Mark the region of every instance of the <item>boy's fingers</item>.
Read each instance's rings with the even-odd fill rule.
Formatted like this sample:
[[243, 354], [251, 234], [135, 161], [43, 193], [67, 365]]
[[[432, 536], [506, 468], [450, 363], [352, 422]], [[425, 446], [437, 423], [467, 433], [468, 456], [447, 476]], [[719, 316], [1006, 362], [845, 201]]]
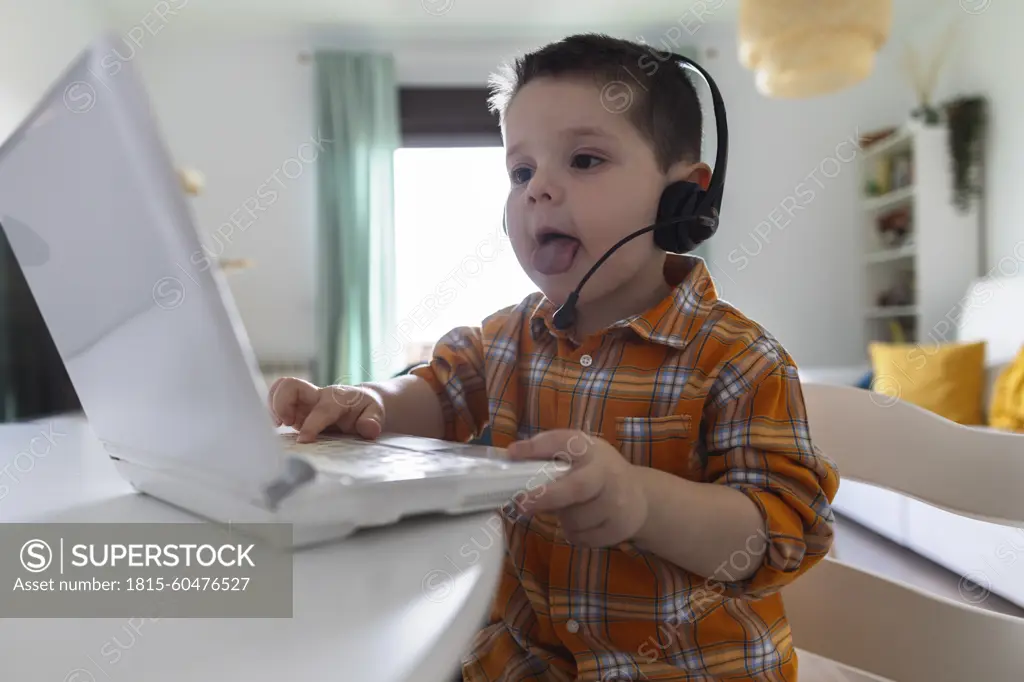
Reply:
[[283, 381], [285, 377], [280, 377], [272, 383], [268, 391], [268, 403], [273, 409], [274, 398], [277, 391], [280, 385]]
[[357, 421], [355, 427], [356, 433], [361, 437], [368, 440], [375, 440], [380, 434], [382, 429], [379, 422], [373, 419], [365, 417], [360, 417]]
[[291, 378], [287, 378], [277, 381], [270, 395], [274, 415], [284, 423], [293, 426], [298, 422], [297, 418], [300, 405], [316, 405], [319, 399], [319, 390], [314, 386], [307, 382]]
[[280, 377], [275, 380], [269, 389], [269, 395], [272, 396], [281, 384], [289, 378], [287, 377]]
[[557, 429], [544, 432], [527, 440], [517, 441], [510, 445], [508, 449], [509, 456], [515, 459], [559, 459], [577, 464], [587, 457], [593, 437], [581, 431], [565, 429]]
[[609, 518], [602, 500], [598, 496], [588, 500], [571, 506], [562, 510], [559, 519], [564, 531], [568, 533], [578, 534], [593, 531], [607, 523]]
[[297, 441], [303, 443], [312, 442], [320, 432], [337, 421], [339, 408], [328, 399], [317, 404], [303, 421], [297, 437]]
[[383, 426], [383, 412], [380, 406], [376, 402], [371, 400], [364, 410], [362, 410], [355, 422], [355, 429], [358, 435], [364, 438], [371, 440], [375, 439], [381, 434]]
[[332, 386], [324, 389], [329, 394], [330, 398], [336, 406], [340, 408], [340, 414], [344, 414], [349, 411], [354, 410], [357, 414], [363, 406], [367, 398], [365, 391], [359, 388], [351, 386]]
[[591, 502], [599, 497], [603, 489], [604, 482], [601, 477], [588, 471], [593, 467], [587, 467], [546, 485], [542, 493], [529, 496], [522, 505], [526, 513], [545, 512], [556, 511]]
[[283, 422], [279, 415], [274, 403], [275, 396], [280, 385], [284, 379], [284, 376], [276, 380], [270, 387], [268, 393], [268, 407], [275, 426], [281, 426]]
[[567, 478], [545, 485], [542, 491], [530, 495], [524, 500], [518, 503], [521, 512], [528, 515], [536, 513], [553, 512], [572, 505], [573, 501], [574, 491], [565, 485]]
[[517, 459], [550, 459], [560, 450], [568, 437], [569, 431], [558, 429], [544, 432], [528, 439], [514, 442], [508, 448], [509, 456]]
[[353, 389], [345, 391], [335, 391], [330, 400], [337, 410], [336, 424], [343, 433], [351, 433], [357, 431], [357, 423], [371, 401], [366, 395]]

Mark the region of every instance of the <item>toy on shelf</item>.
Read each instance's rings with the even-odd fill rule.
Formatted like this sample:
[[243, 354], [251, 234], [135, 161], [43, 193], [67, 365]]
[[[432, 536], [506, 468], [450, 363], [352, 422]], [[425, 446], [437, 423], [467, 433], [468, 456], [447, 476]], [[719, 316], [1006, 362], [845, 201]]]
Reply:
[[913, 240], [911, 213], [910, 208], [904, 207], [889, 212], [879, 217], [877, 223], [877, 227], [881, 243], [888, 248], [897, 248], [907, 245]]
[[894, 307], [911, 306], [915, 304], [914, 288], [914, 273], [909, 270], [904, 270], [898, 274], [896, 281], [892, 285], [878, 293], [876, 301], [877, 305], [884, 308], [889, 307]]
[[890, 127], [862, 134], [859, 139], [859, 143], [862, 149], [869, 150], [873, 145], [889, 138], [900, 131], [898, 127]]
[[871, 163], [872, 174], [866, 179], [865, 191], [868, 196], [881, 196], [895, 191], [912, 187], [914, 183], [913, 166], [913, 153], [910, 149], [881, 155]]

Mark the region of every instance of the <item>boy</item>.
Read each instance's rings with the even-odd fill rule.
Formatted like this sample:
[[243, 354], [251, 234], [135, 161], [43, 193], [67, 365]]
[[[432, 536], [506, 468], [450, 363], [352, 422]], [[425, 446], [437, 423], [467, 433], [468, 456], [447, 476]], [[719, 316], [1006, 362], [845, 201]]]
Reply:
[[[636, 65], [653, 63], [646, 47], [604, 36], [581, 34], [518, 59], [507, 75], [492, 78], [492, 105], [500, 114], [510, 180], [506, 227], [517, 258], [541, 292], [484, 320], [480, 327], [454, 329], [437, 344], [431, 362], [398, 379], [352, 387], [317, 387], [293, 378], [277, 382], [271, 390], [271, 407], [278, 422], [298, 428], [303, 442], [329, 427], [375, 439], [383, 430], [460, 441], [470, 440], [490, 426], [492, 441], [518, 459], [571, 455], [571, 470], [529, 495], [520, 495], [505, 521], [506, 568], [488, 625], [478, 634], [462, 666], [465, 681], [669, 680], [796, 680], [797, 662], [779, 590], [821, 559], [830, 548], [838, 472], [811, 444], [795, 362], [769, 333], [718, 298], [702, 259], [659, 251], [650, 232], [618, 249], [582, 288], [573, 327], [559, 331], [551, 316], [600, 256], [627, 234], [654, 222], [661, 191], [681, 178], [707, 186], [711, 169], [699, 161], [703, 122], [696, 92], [680, 68], [667, 61], [650, 73]], [[603, 100], [609, 83], [630, 83], [636, 77], [644, 88], [632, 87], [626, 111]]]

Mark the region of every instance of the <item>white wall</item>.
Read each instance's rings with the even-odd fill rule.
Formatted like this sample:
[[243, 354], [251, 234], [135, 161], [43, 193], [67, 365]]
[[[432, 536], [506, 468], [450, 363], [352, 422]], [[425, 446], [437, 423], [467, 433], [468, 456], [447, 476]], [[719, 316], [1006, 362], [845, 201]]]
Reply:
[[[798, 102], [766, 101], [756, 93], [752, 79], [735, 61], [731, 30], [709, 25], [699, 35], [707, 45], [719, 49], [719, 58], [706, 62], [728, 101], [731, 137], [729, 180], [721, 230], [709, 246], [724, 296], [774, 332], [802, 366], [860, 362], [863, 352], [857, 314], [863, 277], [853, 253], [858, 253], [857, 162], [843, 163], [850, 155], [849, 145], [836, 149], [859, 128], [864, 131], [900, 123], [917, 104], [903, 65], [905, 36], [895, 34], [882, 53], [873, 76], [864, 84], [833, 96]], [[1024, 81], [1018, 73], [1024, 51], [1018, 28], [1024, 24], [1024, 3], [969, 0], [930, 10], [930, 17], [906, 36], [924, 54], [928, 54], [948, 26], [956, 26], [958, 37], [940, 77], [934, 100], [940, 103], [956, 96], [981, 94], [989, 98], [990, 127], [988, 131], [985, 210], [987, 269], [1002, 268], [1009, 275], [1024, 258], [1024, 193], [1019, 190], [1024, 167]], [[796, 206], [790, 215], [785, 206]]]
[[768, 328], [803, 366], [860, 362], [864, 353], [860, 315], [863, 275], [859, 260], [861, 220], [856, 142], [858, 134], [899, 122], [910, 109], [913, 101], [894, 66], [893, 46], [885, 48], [870, 79], [846, 91], [813, 99], [789, 101], [763, 98], [756, 90], [753, 75], [738, 63], [733, 29], [708, 25], [699, 34], [703, 47], [718, 51], [712, 60], [704, 52], [704, 63], [723, 93], [728, 111], [730, 154], [721, 226], [709, 245], [709, 259], [722, 297]]
[[0, 139], [5, 139], [29, 112], [52, 82], [101, 27], [98, 14], [94, 11], [91, 0], [32, 0], [28, 2], [5, 0], [0, 3]]
[[[229, 278], [259, 357], [269, 360], [307, 358], [313, 354], [315, 178], [311, 164], [286, 162], [314, 154], [312, 67], [296, 58], [316, 45], [394, 50], [400, 80], [405, 83], [480, 84], [501, 59], [533, 46], [538, 41], [447, 43], [443, 51], [421, 41], [380, 41], [365, 35], [325, 33], [309, 37], [254, 38], [218, 30], [204, 34], [169, 21], [157, 35], [147, 35], [137, 57], [173, 154], [180, 164], [198, 167], [207, 177], [207, 191], [193, 202], [205, 245], [224, 256], [253, 258], [257, 267]], [[701, 54], [727, 100], [731, 135], [729, 173], [722, 228], [710, 245], [710, 255], [723, 295], [776, 334], [803, 366], [859, 361], [863, 353], [856, 316], [862, 276], [856, 259], [858, 219], [856, 162], [847, 162], [853, 152], [849, 141], [859, 132], [900, 122], [915, 102], [901, 67], [902, 43], [895, 39], [884, 50], [873, 77], [860, 86], [830, 97], [792, 102], [765, 99], [755, 91], [753, 77], [736, 62], [732, 28], [706, 24], [695, 39], [718, 55]], [[916, 32], [923, 38], [955, 19], [962, 30], [960, 50], [940, 82], [939, 97], [978, 92], [990, 96], [992, 117], [987, 214], [990, 265], [1012, 252], [1024, 238], [1024, 196], [1015, 186], [1024, 169], [1024, 123], [1017, 121], [1024, 93], [1010, 70], [1024, 54], [1014, 31], [1024, 17], [1023, 3], [993, 3], [974, 16], [953, 8]], [[101, 23], [79, 0], [36, 0], [32, 3], [3, 3], [0, 14], [0, 136], [8, 132]], [[246, 218], [245, 207], [258, 199], [262, 210], [255, 221]], [[256, 196], [269, 181], [277, 193], [273, 200]], [[224, 228], [234, 214], [246, 228]], [[643, 33], [656, 44], [658, 31]]]
[[313, 247], [315, 211], [315, 138], [310, 67], [297, 62], [298, 45], [284, 41], [268, 42], [192, 39], [183, 42], [173, 31], [162, 34], [140, 57], [139, 64], [172, 155], [180, 166], [195, 168], [205, 175], [206, 189], [192, 201], [201, 241], [210, 257], [249, 258], [255, 268], [229, 275], [228, 279], [258, 358], [284, 360], [313, 357]]
[[[403, 83], [482, 84], [499, 61], [535, 44], [447, 43], [444, 50], [416, 41], [372, 42], [368, 36], [328, 34], [307, 38], [255, 39], [215, 32], [204, 35], [170, 29], [155, 37], [139, 59], [173, 153], [182, 164], [193, 165], [206, 173], [209, 188], [194, 204], [206, 244], [230, 257], [248, 257], [257, 262], [254, 270], [231, 275], [229, 279], [258, 355], [265, 360], [308, 358], [313, 352], [315, 181], [311, 165], [278, 188], [278, 198], [243, 232], [236, 228], [227, 239], [215, 239], [216, 232], [313, 133], [312, 66], [298, 63], [297, 55], [317, 44], [395, 50], [399, 78]], [[694, 36], [698, 43], [717, 50], [717, 57], [704, 60], [726, 98], [730, 120], [730, 159], [722, 228], [710, 248], [723, 295], [776, 334], [802, 366], [860, 361], [863, 352], [857, 311], [861, 283], [859, 261], [849, 258], [857, 247], [858, 193], [852, 143], [858, 132], [900, 121], [913, 103], [888, 50], [870, 81], [847, 92], [815, 100], [788, 102], [763, 99], [755, 90], [752, 76], [736, 62], [733, 28], [707, 25]], [[656, 46], [658, 31], [643, 33]]]
[[[266, 362], [286, 362], [311, 358], [314, 352], [315, 164], [287, 160], [300, 158], [312, 161], [317, 152], [309, 143], [316, 139], [312, 64], [299, 62], [298, 56], [318, 45], [395, 50], [398, 79], [403, 83], [434, 84], [483, 84], [503, 53], [511, 54], [524, 46], [469, 43], [443, 50], [406, 40], [389, 44], [354, 35], [320, 35], [313, 38], [232, 36], [223, 32], [178, 31], [173, 26], [153, 38], [138, 60], [170, 149], [179, 164], [197, 168], [207, 177], [205, 194], [193, 200], [202, 240], [212, 255], [253, 259], [255, 268], [230, 275], [228, 279], [258, 358]], [[244, 210], [259, 202], [255, 220]], [[242, 228], [226, 226], [233, 214]], [[268, 198], [268, 189], [276, 190], [276, 197]]]
[[1005, 259], [1024, 260], [1024, 194], [1021, 190], [1021, 181], [1024, 176], [1024, 80], [1019, 71], [1024, 58], [1024, 43], [1021, 39], [1020, 28], [1024, 23], [1024, 2], [991, 2], [987, 0], [966, 0], [959, 4], [978, 13], [970, 13], [954, 3], [920, 28], [913, 37], [914, 44], [926, 55], [949, 26], [955, 26], [957, 37], [937, 87], [936, 100], [940, 102], [957, 96], [982, 95], [989, 99], [989, 127], [986, 151], [986, 195], [983, 203], [987, 242], [987, 270], [1001, 267], [1006, 275], [1012, 272]]

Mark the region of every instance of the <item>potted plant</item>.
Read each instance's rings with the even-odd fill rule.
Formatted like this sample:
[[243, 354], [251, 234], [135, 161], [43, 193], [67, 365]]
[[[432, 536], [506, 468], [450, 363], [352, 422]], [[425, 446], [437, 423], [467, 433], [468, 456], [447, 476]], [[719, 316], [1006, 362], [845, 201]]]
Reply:
[[953, 203], [962, 213], [969, 209], [972, 199], [980, 196], [982, 189], [982, 160], [984, 145], [984, 133], [987, 120], [987, 100], [979, 96], [965, 96], [951, 100], [945, 104], [944, 109], [947, 122], [949, 150], [952, 164], [953, 186]]

